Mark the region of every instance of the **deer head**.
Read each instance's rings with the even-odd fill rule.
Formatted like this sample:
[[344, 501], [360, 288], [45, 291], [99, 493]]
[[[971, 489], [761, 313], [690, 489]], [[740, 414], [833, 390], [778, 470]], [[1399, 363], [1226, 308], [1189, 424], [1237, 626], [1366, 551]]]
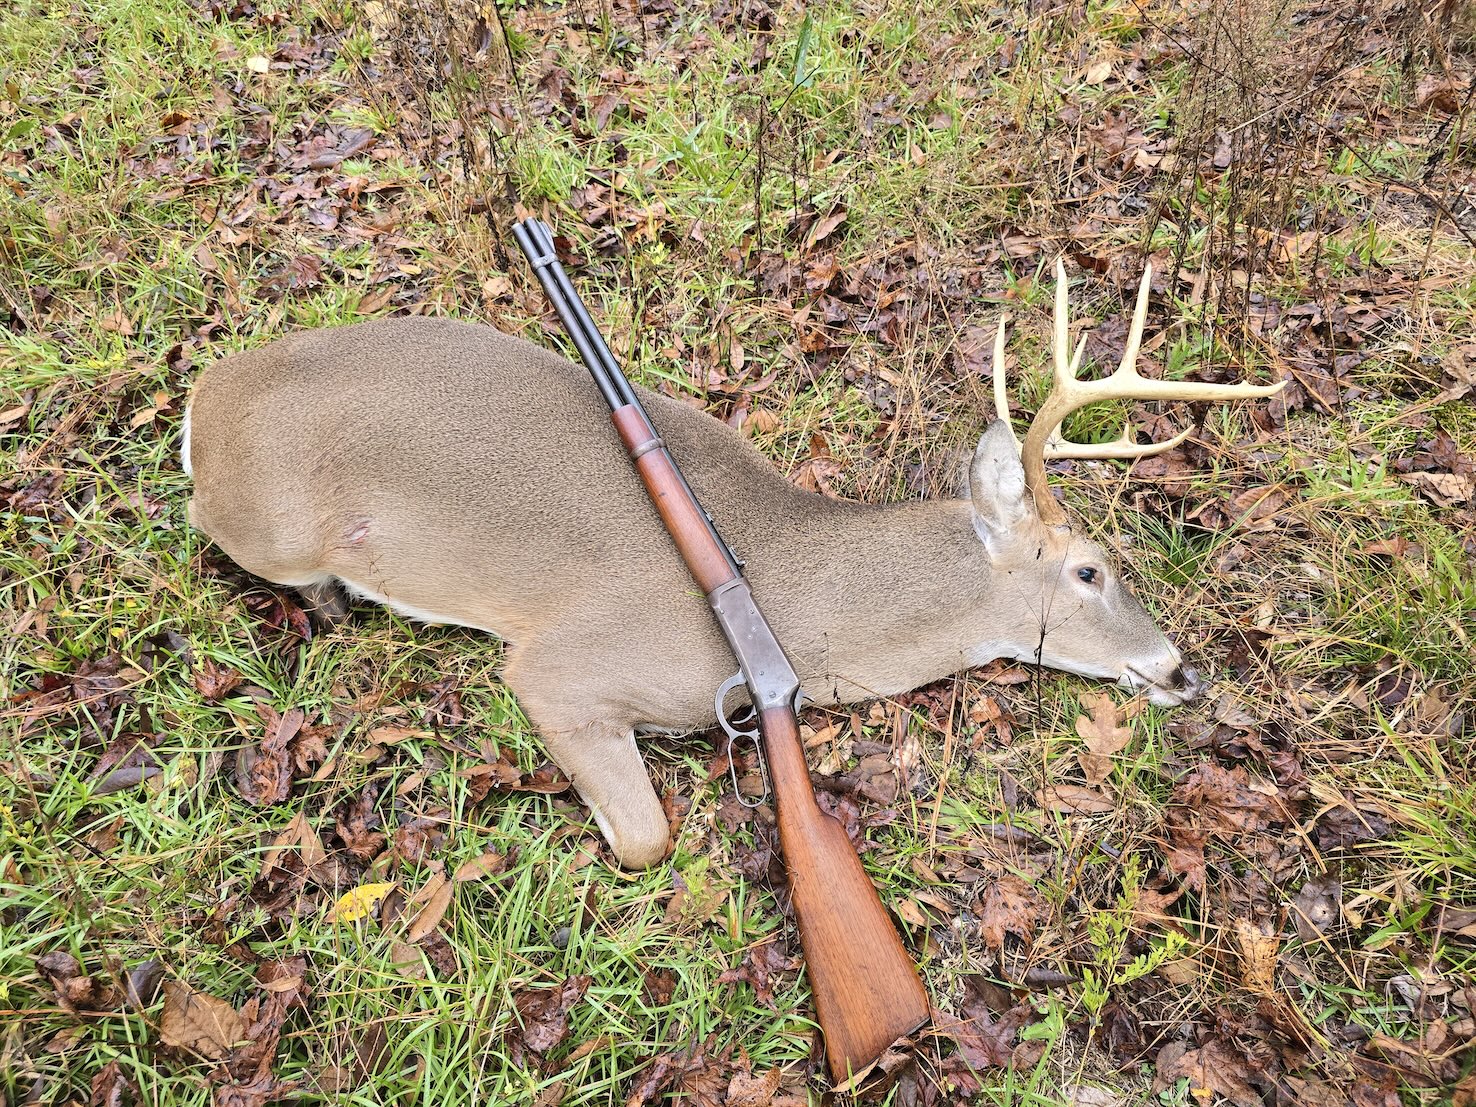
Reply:
[[993, 384], [998, 419], [980, 441], [969, 475], [976, 528], [996, 570], [1000, 613], [1021, 626], [1039, 629], [1033, 649], [1015, 646], [1014, 657], [1077, 674], [1109, 679], [1146, 692], [1151, 701], [1166, 706], [1189, 701], [1200, 692], [1201, 682], [1124, 584], [1111, 558], [1101, 546], [1073, 530], [1047, 484], [1047, 459], [1136, 458], [1163, 452], [1186, 439], [1188, 428], [1167, 441], [1138, 445], [1129, 426], [1116, 441], [1104, 444], [1071, 443], [1062, 437], [1059, 426], [1069, 414], [1091, 404], [1112, 399], [1224, 401], [1273, 395], [1285, 382], [1273, 385], [1185, 383], [1148, 379], [1135, 369], [1146, 318], [1152, 268], [1145, 270], [1121, 363], [1115, 372], [1099, 380], [1078, 379], [1086, 337], [1069, 357], [1067, 283], [1063, 264], [1058, 260], [1053, 334], [1053, 390], [1036, 414], [1021, 446], [1011, 429], [1004, 375], [1006, 319], [1000, 319], [993, 354]]

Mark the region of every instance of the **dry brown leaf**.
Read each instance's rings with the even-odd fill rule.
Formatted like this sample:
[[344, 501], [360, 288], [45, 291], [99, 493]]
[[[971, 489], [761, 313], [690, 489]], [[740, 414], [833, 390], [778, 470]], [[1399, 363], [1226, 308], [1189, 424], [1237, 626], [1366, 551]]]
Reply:
[[1465, 81], [1438, 73], [1430, 73], [1420, 78], [1416, 86], [1415, 101], [1417, 107], [1424, 109], [1432, 108], [1448, 114], [1453, 114], [1461, 111], [1461, 104], [1466, 88]]
[[1239, 1107], [1263, 1107], [1263, 1100], [1247, 1082], [1247, 1065], [1245, 1059], [1229, 1044], [1215, 1037], [1202, 1047], [1190, 1050], [1181, 1042], [1170, 1043], [1159, 1053], [1153, 1091], [1159, 1092], [1172, 1087], [1180, 1077], [1187, 1078], [1191, 1092], [1199, 1103], [1211, 1103], [1213, 1093], [1217, 1094]]
[[1008, 931], [1027, 941], [1032, 937], [1041, 912], [1042, 904], [1033, 887], [1018, 876], [1006, 874], [992, 883], [981, 895], [978, 910], [980, 933], [985, 943], [997, 949], [1002, 946]]
[[80, 963], [68, 953], [58, 951], [44, 955], [37, 959], [37, 968], [53, 986], [59, 1005], [70, 1011], [104, 1011], [114, 1009], [123, 997], [117, 987], [105, 979], [85, 974]]
[[212, 1061], [218, 1061], [225, 1057], [243, 1036], [243, 1024], [234, 1007], [226, 1001], [195, 989], [182, 981], [168, 981], [163, 986], [165, 1001], [160, 1021], [160, 1036], [165, 1045], [199, 1054]]
[[845, 220], [848, 210], [840, 206], [815, 224], [812, 228], [805, 241], [805, 250], [810, 249], [833, 233]]
[[43, 1048], [47, 1054], [63, 1055], [75, 1048], [88, 1032], [87, 1027], [80, 1024], [63, 1028], [47, 1041]]
[[379, 726], [368, 733], [366, 740], [368, 744], [393, 745], [407, 740], [433, 737], [433, 732], [420, 728], [397, 726]]
[[135, 1083], [122, 1073], [118, 1060], [114, 1059], [110, 1062], [92, 1078], [90, 1102], [93, 1107], [123, 1107], [127, 1104], [139, 1101], [139, 1088]]
[[486, 851], [479, 856], [462, 863], [455, 871], [452, 879], [456, 882], [464, 882], [476, 880], [503, 872], [507, 863], [507, 854], [495, 851]]
[[1072, 785], [1056, 785], [1044, 788], [1039, 795], [1041, 805], [1061, 813], [1094, 814], [1106, 813], [1115, 810], [1116, 803], [1099, 790]]
[[1458, 473], [1412, 472], [1400, 477], [1437, 506], [1446, 507], [1470, 501], [1476, 493], [1476, 476]]
[[1280, 942], [1278, 935], [1266, 933], [1248, 918], [1235, 919], [1234, 927], [1239, 953], [1242, 982], [1246, 988], [1258, 995], [1267, 996], [1273, 994], [1278, 951]]
[[450, 906], [454, 893], [454, 884], [446, 880], [444, 876], [439, 874], [432, 877], [427, 886], [435, 885], [434, 890], [425, 900], [425, 905], [415, 917], [407, 932], [407, 939], [412, 942], [417, 942], [426, 937], [438, 927]]
[[417, 979], [423, 979], [426, 974], [424, 959], [418, 946], [395, 940], [391, 946], [389, 961], [402, 977]]
[[768, 1006], [774, 1007], [773, 988], [776, 980], [781, 974], [795, 970], [800, 964], [799, 959], [789, 957], [787, 948], [782, 940], [775, 939], [760, 942], [747, 950], [739, 966], [725, 971], [718, 977], [718, 984], [746, 982], [751, 985], [758, 1000]]
[[285, 801], [290, 794], [292, 771], [289, 744], [303, 725], [306, 716], [301, 709], [293, 708], [280, 715], [268, 705], [258, 704], [257, 709], [267, 730], [256, 748], [246, 747], [241, 750], [238, 759], [238, 780], [242, 796], [254, 806], [265, 806]]
[[1087, 750], [1077, 755], [1088, 785], [1095, 786], [1103, 784], [1111, 774], [1113, 756], [1127, 747], [1131, 740], [1132, 732], [1130, 728], [1121, 724], [1123, 720], [1111, 697], [1105, 693], [1089, 693], [1081, 696], [1081, 703], [1089, 713], [1076, 718], [1076, 731], [1086, 741]]
[[208, 702], [218, 702], [244, 682], [243, 675], [230, 666], [218, 663], [206, 656], [201, 662], [201, 668], [193, 674], [193, 681], [196, 688]]
[[[1183, 814], [1175, 813], [1173, 822], [1185, 822], [1201, 830], [1225, 833], [1251, 833], [1289, 820], [1288, 812], [1274, 785], [1251, 778], [1242, 767], [1226, 768], [1206, 760], [1186, 774], [1173, 789], [1173, 803]], [[1202, 838], [1195, 844], [1202, 848]], [[1199, 837], [1185, 834], [1186, 839]]]
[[776, 1067], [759, 1076], [746, 1073], [735, 1073], [729, 1082], [727, 1092], [726, 1107], [770, 1107], [780, 1085], [781, 1071]]
[[[509, 1032], [515, 1044], [535, 1053], [543, 1053], [561, 1044], [568, 1035], [568, 1013], [584, 996], [592, 980], [587, 974], [568, 978], [561, 984], [550, 987], [529, 989], [515, 992], [514, 1000], [522, 1027]], [[514, 1048], [515, 1057], [522, 1049]]]
[[304, 867], [310, 869], [326, 860], [326, 851], [320, 838], [303, 813], [299, 812], [277, 836], [264, 857], [261, 872], [264, 877], [271, 873], [283, 851], [294, 848], [298, 850]]

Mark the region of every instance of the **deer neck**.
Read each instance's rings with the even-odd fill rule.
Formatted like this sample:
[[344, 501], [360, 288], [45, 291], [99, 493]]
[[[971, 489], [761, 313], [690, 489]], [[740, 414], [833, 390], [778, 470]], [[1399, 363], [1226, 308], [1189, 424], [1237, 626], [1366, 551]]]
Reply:
[[822, 702], [847, 702], [909, 690], [1010, 651], [997, 637], [992, 565], [974, 529], [968, 502], [951, 500], [879, 505], [827, 502], [797, 526], [772, 553], [791, 593], [784, 606], [797, 615], [782, 638], [800, 670], [808, 693]]

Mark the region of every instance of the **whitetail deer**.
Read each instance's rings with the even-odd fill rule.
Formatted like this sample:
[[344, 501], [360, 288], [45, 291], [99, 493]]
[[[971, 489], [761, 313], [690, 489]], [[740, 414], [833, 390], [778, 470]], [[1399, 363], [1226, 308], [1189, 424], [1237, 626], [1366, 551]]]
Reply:
[[[186, 417], [183, 463], [196, 482], [189, 518], [242, 567], [270, 581], [298, 588], [318, 615], [334, 619], [346, 609], [339, 587], [422, 621], [470, 626], [506, 642], [505, 680], [588, 806], [622, 865], [654, 864], [668, 849], [668, 824], [634, 741], [638, 730], [695, 730], [715, 723], [713, 691], [733, 670], [732, 656], [625, 456], [589, 374], [558, 355], [485, 326], [422, 318], [400, 318], [293, 335], [215, 364], [196, 385]], [[965, 499], [867, 505], [804, 492], [791, 485], [743, 435], [684, 403], [640, 389], [640, 399], [718, 527], [738, 553], [808, 696], [821, 706], [895, 694], [1001, 657], [1120, 682], [1167, 706], [1196, 696], [1200, 680], [1120, 580], [1105, 550], [1072, 530], [1045, 482], [1048, 456], [1136, 458], [1175, 443], [1135, 446], [1130, 433], [1108, 447], [1067, 444], [1057, 430], [1070, 411], [1110, 398], [1221, 400], [1270, 395], [1277, 386], [1174, 383], [1143, 378], [1135, 370], [1150, 285], [1145, 274], [1121, 367], [1101, 381], [1076, 379], [1085, 341], [1068, 361], [1066, 275], [1058, 263], [1055, 314], [1055, 388], [1018, 447], [1003, 398], [1004, 320], [994, 345], [998, 418], [978, 440]]]

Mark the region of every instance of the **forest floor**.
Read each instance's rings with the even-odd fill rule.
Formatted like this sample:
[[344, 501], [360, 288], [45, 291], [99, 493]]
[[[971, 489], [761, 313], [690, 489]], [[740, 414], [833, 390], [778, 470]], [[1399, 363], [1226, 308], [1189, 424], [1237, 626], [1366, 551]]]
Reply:
[[956, 494], [958, 461], [993, 415], [986, 372], [994, 323], [1007, 310], [1017, 425], [1044, 396], [1054, 261], [1063, 256], [1091, 366], [1116, 364], [1142, 268], [1155, 267], [1143, 371], [1198, 380], [1289, 380], [1269, 402], [1084, 411], [1067, 428], [1081, 440], [1194, 429], [1183, 446], [1135, 464], [1064, 462], [1054, 479], [1083, 526], [1118, 551], [1134, 588], [1209, 682], [1202, 700], [1170, 712], [1084, 679], [999, 663], [893, 699], [805, 716], [813, 769], [916, 956], [939, 1016], [868, 1103], [1355, 1105], [1476, 1104], [1476, 119], [1476, 30], [1469, 5], [1150, 2], [955, 4], [652, 0], [492, 6], [433, 0], [13, 0], [0, 11], [0, 886], [0, 1104], [389, 1103], [791, 1105], [824, 1099], [812, 1012], [767, 818], [737, 804], [713, 735], [651, 740], [646, 756], [676, 825], [672, 857], [647, 873], [621, 872], [498, 679], [498, 642], [368, 609], [315, 636], [292, 596], [245, 575], [188, 525], [178, 442], [190, 382], [214, 359], [294, 330], [407, 312], [483, 320], [555, 347], [564, 342], [509, 238], [514, 198], [555, 225], [572, 276], [633, 376], [738, 426], [801, 487], [871, 501]]

